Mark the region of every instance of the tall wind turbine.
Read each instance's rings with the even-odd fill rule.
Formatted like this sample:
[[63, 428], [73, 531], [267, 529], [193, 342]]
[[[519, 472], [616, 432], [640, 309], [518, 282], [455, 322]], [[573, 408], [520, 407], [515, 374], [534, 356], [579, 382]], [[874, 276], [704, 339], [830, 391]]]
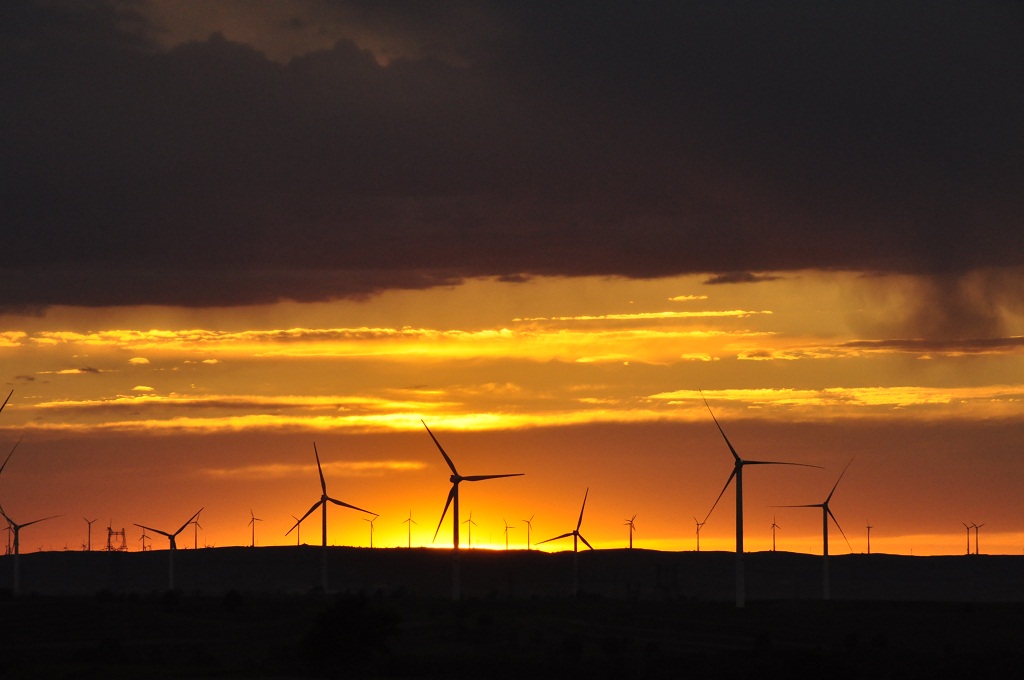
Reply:
[[14, 558], [12, 572], [13, 570], [13, 587], [12, 591], [16, 596], [19, 592], [19, 576], [20, 530], [28, 526], [60, 516], [60, 515], [46, 517], [19, 524], [12, 520], [0, 506], [0, 513], [7, 522], [11, 533], [13, 536], [13, 552]]
[[629, 527], [629, 549], [633, 549], [633, 534], [635, 530], [635, 519], [637, 515], [635, 514], [629, 519], [625, 520], [624, 524]]
[[530, 544], [530, 538], [532, 527], [532, 520], [535, 515], [531, 515], [531, 518], [521, 520], [526, 524], [527, 530], [527, 548], [528, 552], [531, 549]]
[[731, 482], [735, 477], [736, 511], [736, 605], [738, 609], [744, 607], [746, 594], [744, 568], [743, 521], [742, 473], [745, 465], [789, 465], [809, 467], [821, 467], [807, 464], [772, 461], [745, 460], [740, 457], [724, 432], [708, 403], [701, 392], [702, 398], [734, 459], [734, 467], [723, 488], [704, 520], [706, 522], [715, 508]]
[[198, 514], [192, 521], [191, 523], [193, 527], [194, 539], [194, 549], [198, 549], [198, 529], [202, 528], [198, 520]]
[[967, 548], [967, 555], [971, 555], [970, 544], [970, 534], [971, 526], [964, 522], [961, 523], [965, 526], [966, 532], [967, 538], [966, 536]]
[[91, 527], [94, 522], [98, 520], [95, 519], [89, 520], [83, 516], [83, 520], [87, 523], [88, 527], [87, 532], [87, 551], [91, 551]]
[[700, 532], [705, 523], [698, 520], [695, 516], [694, 519], [696, 526], [696, 551], [700, 553], [700, 539], [699, 541]]
[[828, 560], [829, 554], [829, 542], [828, 531], [830, 518], [834, 522], [846, 541], [852, 553], [852, 547], [831, 510], [829, 504], [839, 482], [852, 462], [852, 458], [844, 468], [836, 482], [826, 498], [823, 502], [815, 504], [794, 505], [781, 507], [821, 508], [823, 520], [823, 564], [822, 595], [824, 600], [830, 599]]
[[402, 521], [408, 525], [407, 548], [411, 549], [411, 528], [412, 524], [418, 524], [412, 518], [412, 513], [411, 508], [409, 512], [409, 517], [405, 520]]
[[507, 552], [509, 548], [509, 543], [508, 536], [509, 530], [515, 528], [514, 526], [510, 526], [507, 522], [508, 521], [503, 519], [505, 526], [504, 530], [506, 547]]
[[975, 555], [980, 555], [979, 546], [979, 531], [980, 527], [984, 526], [984, 523], [979, 525], [979, 524], [972, 523], [972, 526], [975, 530]]
[[869, 523], [867, 526], [867, 554], [870, 555], [871, 553], [870, 536], [873, 526]]
[[174, 556], [176, 549], [176, 537], [199, 516], [203, 509], [201, 508], [192, 516], [176, 531], [171, 533], [136, 523], [132, 523], [144, 530], [148, 530], [163, 535], [169, 539], [169, 582], [168, 590], [174, 590]]
[[374, 521], [380, 516], [375, 514], [372, 518], [361, 518], [369, 523], [370, 537], [370, 544], [369, 546], [372, 550], [373, 546]]
[[477, 525], [477, 524], [472, 518], [472, 510], [469, 515], [468, 519], [464, 520], [462, 523], [467, 525], [467, 546], [470, 550], [472, 546], [472, 526]]
[[776, 550], [776, 530], [782, 527], [776, 524], [776, 519], [773, 515], [773, 521], [771, 526], [772, 532], [772, 551], [775, 552]]
[[474, 482], [492, 479], [516, 476], [522, 476], [524, 473], [499, 474], [466, 476], [460, 475], [451, 459], [445, 451], [424, 421], [421, 420], [429, 435], [442, 455], [451, 471], [450, 480], [452, 484], [443, 512], [434, 536], [435, 541], [450, 505], [453, 509], [453, 599], [457, 600], [461, 599], [458, 553], [459, 549], [459, 483], [464, 482]]
[[142, 546], [142, 551], [144, 552], [147, 550], [146, 539], [150, 537], [146, 533], [145, 528], [143, 528], [142, 533], [140, 539]]
[[310, 509], [300, 518], [296, 522], [288, 531], [285, 535], [289, 534], [298, 527], [301, 522], [319, 507], [322, 513], [322, 547], [327, 548], [327, 507], [328, 502], [372, 515], [375, 513], [338, 500], [331, 497], [327, 494], [326, 484], [316, 445], [314, 442], [314, 450], [318, 471], [322, 493], [320, 499], [312, 505]]
[[256, 522], [263, 520], [260, 518], [256, 518], [252, 510], [250, 510], [251, 519], [248, 524], [252, 527], [251, 538], [251, 547], [255, 548], [255, 532]]
[[569, 537], [573, 537], [573, 595], [578, 595], [578, 541], [582, 540], [585, 545], [591, 550], [593, 549], [589, 542], [584, 538], [580, 532], [585, 507], [589, 491], [589, 486], [586, 491], [578, 521], [576, 527], [573, 531], [562, 534], [558, 536], [547, 539], [538, 543], [538, 545], [544, 543]]

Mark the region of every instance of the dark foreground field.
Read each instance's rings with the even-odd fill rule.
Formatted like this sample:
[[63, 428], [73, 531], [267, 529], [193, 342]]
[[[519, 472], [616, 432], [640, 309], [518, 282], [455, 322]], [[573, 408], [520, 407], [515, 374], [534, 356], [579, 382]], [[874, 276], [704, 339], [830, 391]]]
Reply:
[[[463, 602], [451, 602], [451, 565], [449, 552], [333, 549], [328, 556], [329, 592], [322, 592], [320, 550], [311, 548], [181, 550], [176, 556], [176, 591], [166, 593], [168, 554], [41, 553], [20, 556], [21, 595], [0, 589], [0, 677], [224, 677], [228, 678], [381, 677], [715, 677], [791, 677], [871, 678], [1016, 676], [1024, 660], [1024, 599], [1021, 595], [1022, 558], [981, 556], [938, 558], [849, 555], [832, 560], [833, 601], [820, 602], [820, 557], [780, 553], [748, 555], [749, 601], [741, 611], [733, 603], [734, 556], [724, 553], [673, 553], [602, 551], [579, 556], [579, 597], [570, 597], [572, 554], [463, 553]], [[0, 557], [0, 579], [11, 578], [10, 556]]]

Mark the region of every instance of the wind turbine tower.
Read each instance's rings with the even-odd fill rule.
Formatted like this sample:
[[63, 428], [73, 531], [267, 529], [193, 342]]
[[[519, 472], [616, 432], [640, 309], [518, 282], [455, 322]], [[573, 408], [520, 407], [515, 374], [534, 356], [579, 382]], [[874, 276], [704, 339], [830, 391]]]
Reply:
[[251, 519], [249, 523], [248, 523], [251, 528], [251, 547], [255, 548], [255, 534], [256, 522], [263, 520], [260, 518], [256, 518], [252, 510], [250, 510]]
[[701, 392], [702, 398], [733, 457], [734, 467], [723, 488], [704, 520], [706, 522], [731, 483], [735, 478], [736, 512], [736, 607], [741, 608], [745, 606], [746, 587], [745, 589], [743, 530], [743, 515], [742, 476], [744, 465], [789, 465], [807, 467], [821, 467], [819, 466], [796, 463], [771, 461], [745, 460], [740, 457], [724, 432], [708, 403]]
[[772, 551], [775, 552], [776, 550], [776, 530], [782, 528], [778, 525], [777, 525], [775, 517], [773, 515], [773, 522], [771, 526], [772, 532]]
[[95, 519], [89, 520], [83, 516], [83, 520], [87, 523], [88, 528], [87, 531], [87, 543], [86, 550], [91, 552], [91, 527], [94, 522], [98, 520]]
[[961, 523], [965, 526], [966, 532], [966, 538], [967, 550], [966, 554], [969, 555], [971, 554], [970, 545], [970, 536], [971, 526], [964, 522]]
[[191, 517], [176, 531], [172, 533], [135, 523], [134, 524], [144, 530], [153, 531], [156, 533], [163, 535], [169, 539], [169, 571], [168, 590], [174, 590], [174, 555], [176, 551], [176, 537], [199, 516], [203, 508], [201, 508]]
[[370, 539], [369, 547], [372, 549], [374, 547], [373, 543], [374, 523], [379, 516], [375, 514], [374, 517], [368, 519], [366, 518], [361, 518], [369, 523]]
[[468, 519], [463, 521], [462, 523], [467, 525], [468, 549], [472, 549], [472, 526], [477, 525], [477, 523], [472, 520], [472, 511], [471, 511]]
[[624, 524], [629, 527], [629, 549], [633, 549], [633, 534], [635, 530], [635, 519], [637, 515], [635, 514], [629, 519], [625, 520]]
[[509, 541], [508, 536], [509, 530], [515, 528], [514, 526], [510, 526], [507, 522], [508, 521], [503, 519], [505, 526], [504, 530], [506, 547], [507, 552], [509, 548]]
[[459, 474], [453, 462], [424, 421], [421, 420], [429, 435], [442, 455], [451, 472], [450, 480], [452, 485], [447, 498], [434, 538], [435, 541], [448, 509], [452, 505], [453, 514], [453, 599], [457, 601], [461, 599], [461, 584], [459, 568], [459, 483], [464, 482], [474, 482], [507, 477], [522, 476], [522, 473], [463, 476]]
[[866, 528], [867, 528], [867, 554], [870, 555], [871, 553], [871, 543], [870, 545], [871, 529], [874, 527], [869, 523]]
[[698, 520], [694, 516], [694, 520], [696, 524], [696, 551], [700, 553], [700, 542], [699, 538], [701, 529], [705, 523]]
[[407, 535], [407, 548], [411, 550], [411, 528], [412, 524], [418, 524], [412, 518], [412, 513], [411, 508], [409, 512], [409, 517], [402, 522], [407, 524], [408, 528]]
[[980, 524], [972, 524], [972, 525], [975, 530], [975, 555], [980, 555], [979, 546], [979, 531], [980, 527], [984, 526], [984, 523], [979, 525]]
[[532, 520], [535, 515], [531, 515], [531, 518], [521, 520], [526, 524], [527, 530], [527, 550], [529, 551], [531, 548], [530, 539], [531, 541]]

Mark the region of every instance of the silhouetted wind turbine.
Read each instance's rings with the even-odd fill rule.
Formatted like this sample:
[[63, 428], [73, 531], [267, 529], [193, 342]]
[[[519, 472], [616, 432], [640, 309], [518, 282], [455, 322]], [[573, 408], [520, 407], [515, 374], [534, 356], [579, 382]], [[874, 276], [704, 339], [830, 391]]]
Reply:
[[744, 465], [789, 465], [809, 467], [821, 467], [807, 464], [772, 461], [745, 460], [740, 457], [724, 432], [708, 403], [701, 392], [702, 398], [718, 429], [726, 443], [734, 459], [734, 467], [722, 490], [705, 518], [705, 524], [731, 482], [735, 477], [736, 509], [736, 605], [739, 609], [745, 606], [745, 581], [743, 557], [744, 553], [743, 538], [743, 513], [742, 474]]
[[146, 534], [144, 527], [140, 539], [141, 544], [142, 542], [142, 551], [144, 552], [148, 549], [145, 542], [147, 538], [151, 538]]
[[373, 545], [374, 521], [380, 516], [375, 514], [373, 518], [368, 519], [366, 518], [361, 518], [369, 523], [370, 535], [370, 544], [369, 546], [372, 550]]
[[12, 591], [16, 596], [19, 592], [19, 560], [20, 530], [28, 526], [44, 521], [61, 516], [59, 515], [46, 517], [21, 524], [14, 522], [0, 506], [0, 513], [8, 523], [10, 530], [13, 535], [13, 552], [14, 556], [13, 569], [13, 587]]
[[700, 553], [700, 544], [699, 537], [701, 529], [705, 523], [698, 520], [695, 516], [694, 518], [696, 526], [696, 551]]
[[202, 527], [198, 520], [198, 514], [192, 521], [194, 536], [194, 549], [198, 549], [198, 529]]
[[91, 551], [91, 527], [93, 522], [98, 521], [95, 519], [89, 520], [83, 516], [83, 520], [87, 523], [88, 527], [87, 532], [87, 551]]
[[965, 526], [967, 537], [966, 539], [967, 543], [967, 555], [971, 555], [970, 546], [970, 534], [971, 526], [964, 522], [961, 523]]
[[629, 526], [629, 549], [633, 549], [633, 534], [635, 530], [635, 519], [637, 515], [635, 514], [629, 519], [625, 520], [625, 525]]
[[463, 521], [462, 523], [467, 525], [467, 534], [468, 542], [467, 546], [470, 550], [472, 546], [471, 533], [472, 526], [477, 525], [472, 519], [472, 511], [471, 511], [468, 519]]
[[576, 527], [573, 531], [539, 542], [538, 545], [544, 543], [569, 537], [573, 537], [573, 595], [578, 595], [578, 541], [582, 540], [585, 545], [591, 550], [593, 549], [589, 542], [584, 538], [580, 532], [585, 507], [589, 491], [589, 486], [586, 491], [578, 521]]
[[260, 518], [256, 518], [252, 510], [250, 510], [251, 519], [248, 524], [252, 527], [252, 534], [251, 547], [255, 548], [255, 532], [256, 522], [263, 520]]
[[410, 508], [408, 519], [404, 520], [403, 523], [406, 523], [408, 527], [407, 548], [411, 549], [411, 528], [412, 524], [418, 524], [412, 518], [412, 513]]
[[867, 526], [867, 554], [869, 555], [871, 554], [870, 537], [872, 526], [870, 523]]
[[772, 532], [772, 538], [773, 542], [772, 545], [772, 552], [776, 551], [776, 530], [782, 527], [778, 526], [775, 518], [773, 515], [773, 521], [771, 526]]
[[453, 599], [457, 600], [461, 599], [458, 553], [459, 547], [459, 483], [464, 482], [474, 482], [492, 479], [516, 476], [522, 476], [522, 473], [464, 476], [460, 475], [451, 459], [445, 451], [424, 421], [421, 420], [429, 435], [442, 455], [451, 471], [450, 480], [452, 484], [443, 512], [434, 536], [435, 540], [450, 505], [453, 510]]
[[532, 520], [535, 515], [531, 515], [531, 518], [522, 520], [526, 524], [527, 530], [527, 550], [530, 551], [530, 538], [532, 527]]
[[176, 531], [171, 533], [136, 523], [132, 523], [144, 530], [148, 530], [163, 535], [169, 539], [169, 590], [174, 590], [174, 556], [176, 549], [176, 537], [190, 524], [199, 516], [203, 509], [202, 507], [191, 517]]
[[975, 530], [975, 555], [980, 555], [979, 546], [979, 531], [980, 527], [984, 526], [984, 523], [979, 525], [972, 523], [972, 525]]
[[301, 536], [300, 520], [292, 514], [291, 516], [296, 520], [296, 524], [292, 527], [296, 529], [297, 537], [297, 546], [301, 544], [300, 540]]
[[830, 596], [828, 563], [829, 551], [829, 540], [828, 536], [829, 518], [834, 522], [846, 541], [852, 553], [852, 547], [831, 510], [829, 504], [839, 482], [852, 462], [852, 458], [844, 468], [842, 472], [823, 503], [798, 505], [780, 506], [781, 507], [821, 508], [823, 520], [823, 566], [822, 595], [824, 600], [828, 600]]
[[516, 528], [514, 526], [510, 526], [507, 521], [503, 519], [505, 526], [504, 532], [505, 536], [506, 547], [506, 551], [508, 551], [509, 547], [508, 533], [510, 529]]

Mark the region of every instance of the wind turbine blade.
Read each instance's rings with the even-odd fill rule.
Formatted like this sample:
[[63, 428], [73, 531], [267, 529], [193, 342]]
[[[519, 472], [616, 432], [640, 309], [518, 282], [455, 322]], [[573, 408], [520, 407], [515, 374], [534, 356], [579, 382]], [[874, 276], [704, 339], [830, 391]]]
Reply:
[[322, 491], [322, 495], [326, 496], [326, 485], [317, 449], [315, 442], [314, 443], [314, 449], [318, 470]]
[[51, 516], [38, 519], [20, 525], [20, 529], [31, 525], [37, 523], [58, 517], [63, 516], [64, 515], [54, 515], [56, 516]]
[[826, 505], [830, 501], [838, 485], [851, 463], [852, 463], [853, 459], [851, 459], [844, 468], [825, 501]]
[[368, 514], [377, 515], [375, 513], [341, 501], [328, 497], [327, 500], [337, 505], [360, 511]]
[[451, 459], [423, 420], [421, 418], [421, 422], [424, 426], [448, 465], [453, 475], [458, 476], [458, 473]]
[[821, 469], [821, 466], [811, 464], [797, 463], [793, 462], [775, 461], [746, 460], [742, 462], [745, 465], [785, 465], [794, 466], [811, 467]]
[[852, 552], [852, 546], [831, 510], [825, 505], [825, 510], [836, 526], [840, 531], [846, 541], [851, 552]]
[[536, 543], [544, 543], [565, 538], [571, 537], [574, 535], [572, 531], [552, 538], [546, 539]]
[[518, 476], [523, 476], [525, 473], [512, 473], [510, 474], [484, 475], [478, 475], [463, 477], [462, 480], [470, 482], [481, 481], [491, 479]]
[[578, 532], [582, 523], [583, 516], [587, 499], [589, 492], [589, 486], [586, 490], [577, 525], [576, 530]]
[[788, 505], [773, 505], [768, 507], [785, 508], [822, 508], [826, 506], [821, 503], [817, 504]]
[[579, 538], [589, 549], [593, 550], [593, 548], [589, 543], [581, 534], [577, 534]]
[[7, 404], [9, 400], [13, 394], [13, 390], [11, 390], [8, 395], [4, 402], [0, 407], [0, 411], [1, 413], [3, 409]]
[[707, 522], [708, 519], [715, 508], [731, 482], [737, 473], [737, 469], [738, 468], [734, 467], [723, 488], [716, 500], [707, 514], [704, 521], [699, 524], [703, 524]]
[[199, 508], [201, 509], [198, 511], [185, 522], [174, 534], [175, 536], [179, 534], [194, 520], [198, 517], [201, 512], [202, 512], [203, 508]]
[[443, 510], [442, 515], [439, 521], [433, 540], [436, 540], [440, 528], [446, 515], [448, 509], [456, 493], [457, 487], [454, 483], [449, 493]]
[[157, 529], [139, 524], [133, 523], [134, 525], [139, 527], [145, 530], [151, 531], [166, 536], [164, 537], [172, 538], [172, 535], [170, 533]]
[[728, 439], [717, 420], [706, 399], [703, 395], [702, 391], [699, 391], [706, 406], [722, 436], [735, 459], [738, 463], [742, 460], [738, 455], [730, 441]]
[[22, 440], [20, 437], [19, 440], [15, 443], [7, 457], [2, 465], [0, 465], [0, 473], [2, 473], [8, 462], [13, 454], [15, 450], [21, 442]]
[[296, 521], [296, 524], [284, 535], [287, 535], [294, 529], [300, 525], [302, 521], [315, 511], [323, 502], [322, 498], [321, 500], [314, 503], [311, 507], [301, 518]]

